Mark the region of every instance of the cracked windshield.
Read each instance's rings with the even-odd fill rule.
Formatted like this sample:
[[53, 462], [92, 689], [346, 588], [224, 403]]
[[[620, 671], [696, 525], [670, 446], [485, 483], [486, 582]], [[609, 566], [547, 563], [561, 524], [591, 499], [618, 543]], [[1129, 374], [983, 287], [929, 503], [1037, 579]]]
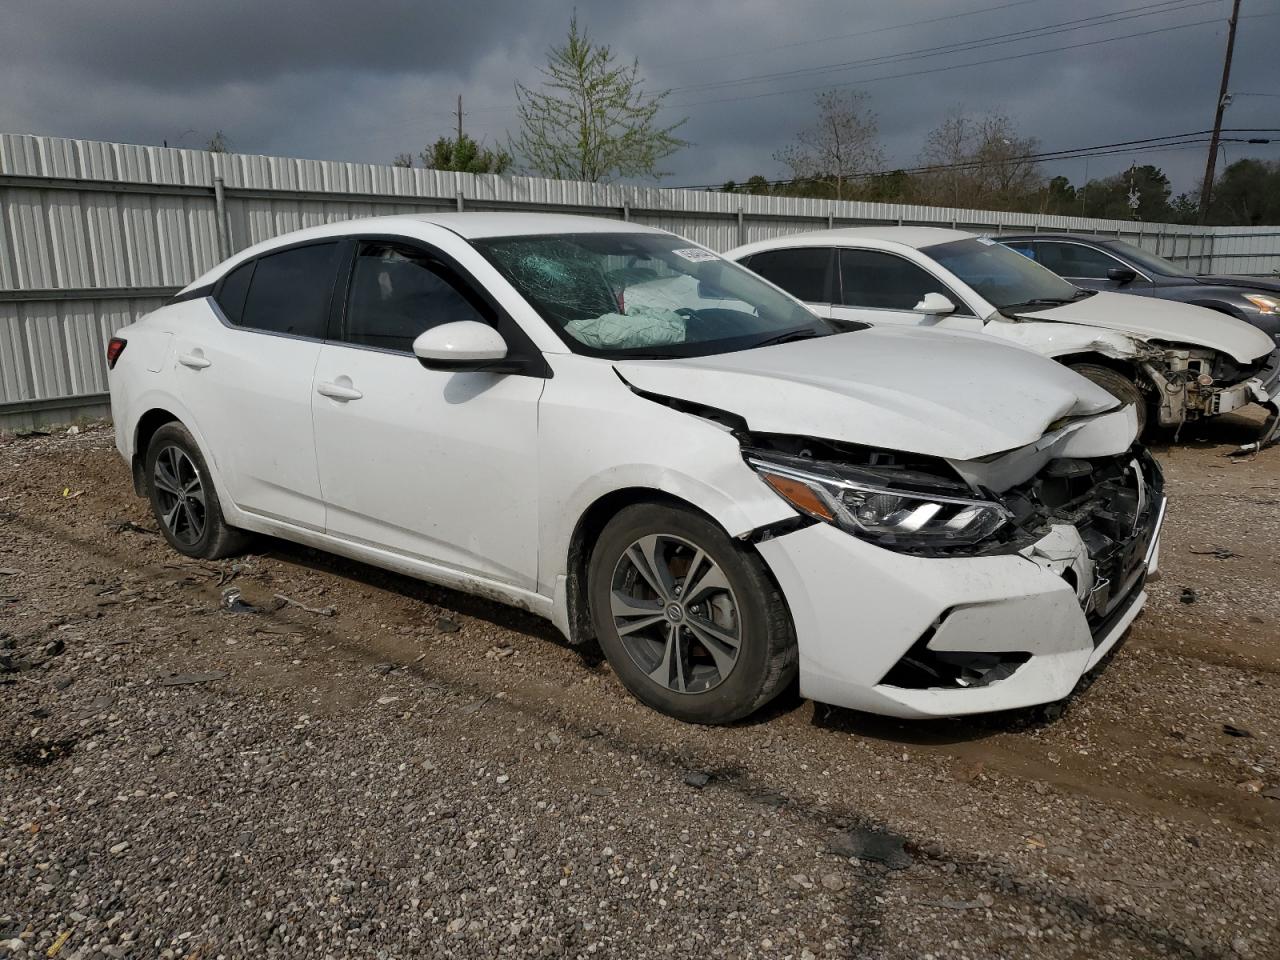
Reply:
[[735, 264], [670, 235], [592, 233], [475, 240], [475, 244], [575, 351], [599, 356], [636, 357], [702, 356], [835, 333], [839, 329]]

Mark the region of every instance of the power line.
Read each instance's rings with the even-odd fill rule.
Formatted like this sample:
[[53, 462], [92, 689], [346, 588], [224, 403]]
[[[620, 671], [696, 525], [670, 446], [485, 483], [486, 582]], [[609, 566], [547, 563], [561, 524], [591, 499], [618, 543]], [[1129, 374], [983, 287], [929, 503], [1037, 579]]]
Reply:
[[1069, 32], [1215, 4], [1219, 0], [1160, 0], [1137, 7], [985, 37], [831, 64], [675, 87], [670, 92], [679, 92], [754, 84], [772, 80], [837, 72], [867, 66], [915, 60], [966, 52]]
[[736, 57], [747, 56], [777, 50], [874, 35], [915, 26], [926, 25], [1042, 2], [1044, 0], [1013, 0], [1015, 1], [969, 11], [891, 25], [874, 29], [767, 46], [748, 50], [737, 50], [712, 57], [702, 57], [656, 64], [654, 69], [694, 62], [703, 63]]
[[861, 79], [843, 83], [804, 87], [756, 94], [664, 105], [664, 109], [671, 109], [720, 103], [745, 101], [799, 93], [861, 85], [889, 80], [917, 77], [955, 70], [1023, 59], [1132, 39], [1168, 33], [1191, 28], [1218, 23], [1218, 19], [1207, 19], [1178, 25], [1072, 44], [958, 64], [937, 67], [921, 70]]

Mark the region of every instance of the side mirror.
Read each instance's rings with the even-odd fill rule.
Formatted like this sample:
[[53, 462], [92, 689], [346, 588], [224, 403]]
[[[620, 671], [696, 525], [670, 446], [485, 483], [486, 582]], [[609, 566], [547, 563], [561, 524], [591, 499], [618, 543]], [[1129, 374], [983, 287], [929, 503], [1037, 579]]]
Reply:
[[1124, 266], [1109, 268], [1107, 272], [1107, 278], [1111, 281], [1123, 284], [1129, 283], [1135, 279], [1137, 275], [1133, 269]]
[[447, 323], [431, 328], [419, 335], [413, 342], [412, 349], [421, 364], [428, 369], [447, 370], [493, 370], [507, 358], [508, 349], [505, 340], [497, 330], [486, 324], [472, 320]]
[[956, 311], [956, 305], [947, 297], [939, 293], [932, 292], [925, 295], [914, 307], [912, 311], [925, 315], [945, 315]]

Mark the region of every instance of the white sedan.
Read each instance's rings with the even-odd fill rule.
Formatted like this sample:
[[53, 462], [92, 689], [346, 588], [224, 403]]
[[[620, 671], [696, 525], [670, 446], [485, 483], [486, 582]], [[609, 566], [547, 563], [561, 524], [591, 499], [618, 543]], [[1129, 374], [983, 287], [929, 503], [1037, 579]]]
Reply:
[[622, 682], [642, 701], [683, 720], [719, 724], [749, 715], [798, 678], [801, 693], [831, 703], [910, 718], [964, 714], [1059, 700], [1110, 650], [1142, 607], [1164, 508], [1159, 468], [1135, 442], [1135, 412], [1066, 368], [1011, 346], [913, 329], [853, 329], [822, 318], [741, 267], [666, 232], [596, 218], [481, 213], [377, 218], [314, 227], [246, 249], [189, 285], [170, 304], [118, 331], [107, 349], [117, 445], [175, 550], [210, 559], [241, 549], [250, 532], [277, 536], [528, 609], [551, 620], [574, 643], [597, 639]]
[[1141, 431], [1149, 417], [1162, 427], [1177, 428], [1189, 419], [1223, 414], [1257, 401], [1272, 411], [1262, 442], [1274, 439], [1280, 426], [1280, 351], [1266, 333], [1234, 317], [1188, 304], [1081, 289], [998, 242], [961, 231], [926, 227], [874, 227], [838, 229], [783, 236], [739, 247], [725, 254], [809, 304], [816, 313], [831, 318], [979, 333], [1026, 347], [1068, 365], [1137, 409]]

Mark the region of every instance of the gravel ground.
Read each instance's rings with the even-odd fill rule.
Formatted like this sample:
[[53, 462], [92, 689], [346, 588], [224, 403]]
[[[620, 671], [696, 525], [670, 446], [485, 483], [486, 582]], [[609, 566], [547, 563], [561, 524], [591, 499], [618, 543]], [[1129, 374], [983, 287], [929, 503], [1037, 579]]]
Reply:
[[[284, 543], [261, 540], [248, 556], [215, 563], [189, 561], [166, 548], [102, 426], [74, 435], [0, 439], [0, 957], [656, 957], [1079, 958], [1280, 956], [1280, 712], [1276, 623], [1280, 612], [1280, 448], [1237, 462], [1224, 454], [1256, 428], [1243, 417], [1203, 427], [1162, 456], [1172, 502], [1153, 600], [1108, 668], [1062, 708], [932, 724], [886, 721], [789, 697], [734, 728], [694, 728], [660, 717], [629, 699], [595, 649], [569, 649], [548, 625], [504, 608]], [[252, 610], [224, 609], [229, 588]]]

